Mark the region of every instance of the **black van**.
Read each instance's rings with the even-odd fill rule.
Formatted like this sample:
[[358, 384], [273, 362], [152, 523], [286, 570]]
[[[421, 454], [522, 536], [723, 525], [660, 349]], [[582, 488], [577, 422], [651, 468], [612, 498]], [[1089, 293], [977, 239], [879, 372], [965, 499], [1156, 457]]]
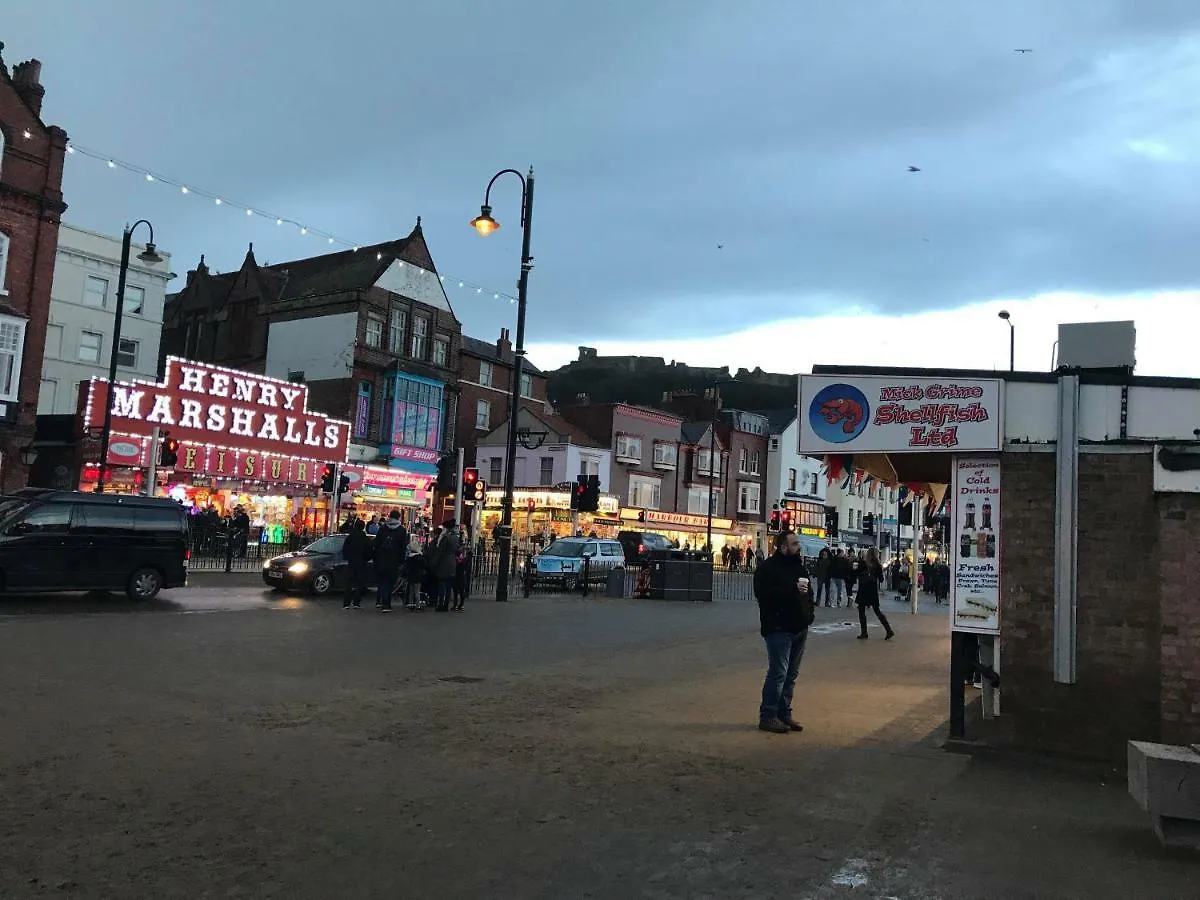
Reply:
[[185, 510], [174, 500], [127, 495], [27, 489], [0, 498], [0, 591], [11, 594], [102, 590], [126, 593], [133, 600], [151, 600], [163, 589], [186, 585], [189, 555], [189, 528]]

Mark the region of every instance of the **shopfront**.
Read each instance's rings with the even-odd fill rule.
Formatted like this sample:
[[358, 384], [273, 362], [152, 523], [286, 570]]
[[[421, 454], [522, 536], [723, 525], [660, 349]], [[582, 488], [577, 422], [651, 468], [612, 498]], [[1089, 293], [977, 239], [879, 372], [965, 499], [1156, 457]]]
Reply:
[[[109, 482], [113, 491], [146, 492], [155, 438], [178, 440], [177, 462], [171, 469], [158, 471], [154, 491], [159, 496], [171, 496], [198, 513], [227, 517], [240, 505], [251, 519], [254, 539], [265, 533], [269, 543], [284, 543], [288, 534], [323, 533], [334, 519], [330, 504], [319, 492], [324, 464], [345, 462], [351, 425], [308, 410], [308, 386], [168, 356], [163, 381], [118, 383], [111, 389], [112, 433], [108, 454]], [[92, 379], [81, 392], [81, 421], [88, 437], [84, 453], [99, 456], [99, 434], [111, 393], [106, 379]], [[85, 461], [80, 480], [81, 490], [93, 489], [100, 470], [95, 458]]]
[[349, 507], [368, 520], [375, 516], [385, 518], [394, 509], [400, 510], [406, 525], [430, 520], [433, 480], [427, 475], [395, 467], [346, 465], [342, 470], [349, 480], [349, 487], [342, 501], [343, 510]]
[[[594, 532], [600, 537], [614, 538], [621, 527], [618, 498], [611, 494], [600, 494], [598, 511], [594, 513], [574, 513], [570, 508], [571, 490], [569, 485], [536, 489], [518, 489], [514, 491], [513, 521], [514, 539], [524, 542], [534, 539], [545, 541], [573, 534], [573, 516], [578, 515], [578, 529], [588, 536]], [[481, 518], [483, 533], [488, 536], [501, 520], [503, 495], [503, 490], [488, 490]]]
[[[620, 512], [622, 523], [621, 529], [663, 534], [682, 548], [701, 549], [707, 540], [708, 520], [707, 516], [636, 508], [622, 508]], [[728, 518], [712, 517], [711, 524], [713, 551], [718, 554], [726, 544], [744, 549], [748, 543], [752, 543], [752, 538], [740, 523]]]

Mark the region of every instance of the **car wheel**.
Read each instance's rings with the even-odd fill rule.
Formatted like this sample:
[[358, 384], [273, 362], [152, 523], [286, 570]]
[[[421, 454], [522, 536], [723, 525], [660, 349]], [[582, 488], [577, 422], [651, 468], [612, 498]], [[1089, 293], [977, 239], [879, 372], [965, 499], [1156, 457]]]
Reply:
[[323, 596], [329, 593], [333, 587], [333, 581], [332, 574], [327, 572], [321, 572], [314, 576], [312, 581], [311, 588], [313, 593], [319, 596]]
[[127, 586], [127, 596], [134, 601], [149, 601], [154, 599], [162, 589], [163, 581], [161, 574], [153, 568], [143, 568], [136, 571], [131, 577]]

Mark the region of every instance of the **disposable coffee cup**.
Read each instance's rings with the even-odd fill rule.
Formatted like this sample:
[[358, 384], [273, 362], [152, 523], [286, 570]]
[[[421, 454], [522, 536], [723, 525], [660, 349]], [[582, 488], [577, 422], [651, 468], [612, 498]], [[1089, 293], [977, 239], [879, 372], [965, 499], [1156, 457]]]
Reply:
[[803, 592], [808, 592], [810, 589], [810, 579], [803, 577], [798, 578], [797, 582], [799, 589]]

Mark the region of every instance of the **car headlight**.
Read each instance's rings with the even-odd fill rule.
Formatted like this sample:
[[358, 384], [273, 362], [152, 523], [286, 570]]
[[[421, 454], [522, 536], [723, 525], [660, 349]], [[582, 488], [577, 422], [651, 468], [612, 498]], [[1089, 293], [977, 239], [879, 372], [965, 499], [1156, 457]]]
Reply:
[[271, 566], [272, 560], [269, 559], [263, 562], [263, 569], [266, 570], [270, 568]]
[[292, 564], [287, 568], [289, 572], [297, 575], [305, 573], [309, 569], [309, 565], [305, 562], [299, 561]]

